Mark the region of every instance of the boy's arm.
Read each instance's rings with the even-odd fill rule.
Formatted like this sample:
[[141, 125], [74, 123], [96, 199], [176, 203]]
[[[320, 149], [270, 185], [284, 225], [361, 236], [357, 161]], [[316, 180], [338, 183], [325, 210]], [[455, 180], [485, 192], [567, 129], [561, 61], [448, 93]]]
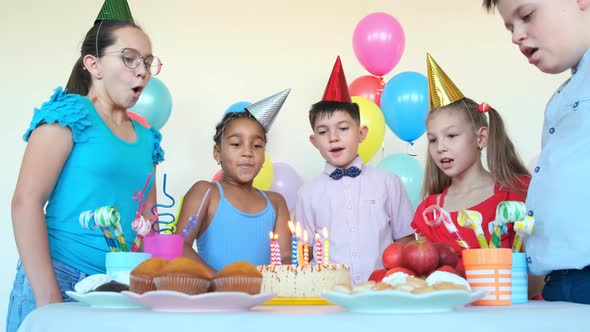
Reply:
[[[192, 186], [185, 195], [183, 205], [180, 212], [177, 224], [177, 234], [184, 236], [183, 251], [183, 256], [190, 258], [198, 262], [203, 264], [210, 273], [214, 274], [217, 272], [202, 259], [194, 249], [193, 245], [195, 241], [204, 230], [204, 224], [209, 214], [208, 212], [211, 200], [213, 189], [210, 183], [205, 181], [199, 181]], [[201, 210], [195, 223], [189, 224], [189, 218], [196, 215], [201, 206]]]
[[281, 194], [273, 192], [267, 192], [267, 193], [272, 204], [275, 208], [276, 214], [276, 220], [274, 229], [274, 233], [278, 234], [278, 238], [280, 251], [280, 255], [282, 264], [291, 264], [291, 234], [288, 226], [288, 222], [290, 217], [287, 205], [285, 199]]
[[391, 216], [390, 225], [392, 239], [397, 242], [406, 243], [415, 239], [414, 231], [411, 226], [411, 222], [413, 217], [413, 207], [406, 191], [400, 179], [396, 176], [392, 174], [391, 181], [386, 181], [389, 186], [388, 190], [389, 194], [389, 215]]

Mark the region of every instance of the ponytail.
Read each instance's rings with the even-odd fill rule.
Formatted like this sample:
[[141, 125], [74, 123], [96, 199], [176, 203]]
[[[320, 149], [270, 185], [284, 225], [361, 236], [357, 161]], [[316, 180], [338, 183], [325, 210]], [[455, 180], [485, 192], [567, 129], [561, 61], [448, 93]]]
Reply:
[[78, 94], [82, 96], [88, 95], [89, 90], [92, 83], [90, 74], [84, 67], [82, 62], [83, 58], [81, 55], [74, 65], [68, 81], [66, 85], [67, 92], [73, 94]]

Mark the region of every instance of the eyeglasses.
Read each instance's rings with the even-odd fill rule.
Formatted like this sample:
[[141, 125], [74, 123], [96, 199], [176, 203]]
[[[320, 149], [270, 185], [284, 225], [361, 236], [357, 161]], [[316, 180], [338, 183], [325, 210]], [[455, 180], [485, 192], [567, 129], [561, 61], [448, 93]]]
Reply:
[[145, 57], [141, 56], [137, 50], [130, 48], [121, 49], [123, 50], [104, 53], [104, 55], [120, 53], [124, 64], [130, 69], [135, 69], [139, 67], [142, 62], [145, 66], [147, 71], [152, 75], [155, 76], [159, 74], [162, 67], [162, 63], [158, 57], [151, 55]]

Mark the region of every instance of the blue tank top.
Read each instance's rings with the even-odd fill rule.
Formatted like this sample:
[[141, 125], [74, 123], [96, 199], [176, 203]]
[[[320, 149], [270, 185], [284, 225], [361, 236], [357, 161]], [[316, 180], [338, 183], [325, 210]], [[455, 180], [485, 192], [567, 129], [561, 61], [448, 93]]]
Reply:
[[276, 216], [274, 209], [267, 196], [264, 192], [260, 191], [268, 203], [265, 209], [259, 213], [253, 214], [247, 214], [235, 208], [230, 202], [225, 199], [222, 187], [219, 182], [215, 182], [220, 191], [220, 199], [216, 212], [210, 225], [197, 240], [197, 245], [199, 256], [217, 271], [226, 265], [238, 261], [247, 261], [254, 265], [265, 265], [270, 263], [269, 234], [274, 228]]
[[[103, 234], [100, 229], [90, 230], [82, 228], [79, 222], [79, 214], [104, 206], [117, 206], [121, 216], [121, 223], [128, 249], [130, 249], [136, 234], [132, 229], [131, 225], [138, 203], [132, 200], [134, 192], [143, 188], [148, 174], [153, 172], [153, 165], [162, 161], [164, 155], [160, 146], [161, 134], [153, 129], [148, 129], [133, 121], [137, 137], [136, 141], [132, 143], [124, 141], [115, 136], [100, 117], [90, 100], [86, 97], [68, 93], [59, 87], [49, 101], [36, 110], [24, 138], [27, 142], [34, 129], [41, 125], [55, 123], [72, 129], [73, 146], [70, 154], [64, 165], [46, 205], [46, 220], [50, 254], [52, 258], [62, 262], [88, 274], [105, 273], [105, 255], [109, 250]], [[146, 196], [152, 186], [153, 178], [146, 190]]]

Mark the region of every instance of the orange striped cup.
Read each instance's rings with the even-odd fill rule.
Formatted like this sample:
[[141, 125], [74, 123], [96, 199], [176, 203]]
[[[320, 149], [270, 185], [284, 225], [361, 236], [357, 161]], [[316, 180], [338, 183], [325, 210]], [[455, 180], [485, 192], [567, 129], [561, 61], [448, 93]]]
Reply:
[[486, 290], [488, 295], [472, 304], [476, 305], [511, 305], [511, 297], [512, 253], [511, 249], [497, 248], [492, 248], [488, 249], [472, 249], [463, 251], [462, 255], [465, 268], [466, 278], [473, 290]]

